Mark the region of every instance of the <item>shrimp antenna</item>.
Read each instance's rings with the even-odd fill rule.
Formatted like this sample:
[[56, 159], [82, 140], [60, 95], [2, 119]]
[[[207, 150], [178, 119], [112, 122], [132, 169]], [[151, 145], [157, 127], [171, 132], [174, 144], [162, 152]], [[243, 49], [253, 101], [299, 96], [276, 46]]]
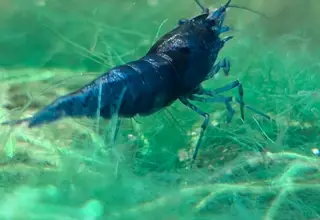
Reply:
[[[268, 18], [267, 15], [263, 14], [263, 13], [249, 8], [244, 6], [233, 5], [229, 5], [228, 8], [236, 8], [246, 10], [259, 15], [265, 18]], [[196, 4], [202, 9], [202, 13], [208, 14], [209, 12], [209, 8], [205, 7], [200, 1], [201, 0], [195, 0]]]
[[246, 10], [259, 15], [265, 18], [268, 18], [266, 14], [263, 14], [263, 13], [249, 8], [244, 6], [232, 5], [227, 6], [230, 8], [236, 8]]
[[202, 13], [207, 14], [209, 13], [209, 8], [205, 7], [199, 0], [195, 0], [196, 4], [202, 9]]

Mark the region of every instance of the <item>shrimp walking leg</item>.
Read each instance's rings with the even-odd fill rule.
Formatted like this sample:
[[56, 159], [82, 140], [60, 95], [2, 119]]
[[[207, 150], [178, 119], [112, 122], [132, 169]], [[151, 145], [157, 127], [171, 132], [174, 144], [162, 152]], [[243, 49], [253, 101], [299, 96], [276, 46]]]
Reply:
[[235, 112], [235, 111], [230, 104], [233, 99], [232, 97], [226, 97], [219, 95], [218, 95], [214, 97], [201, 97], [194, 95], [192, 95], [188, 97], [190, 100], [201, 102], [210, 103], [215, 103], [213, 102], [220, 103], [224, 103], [226, 107], [227, 111], [227, 123], [230, 123], [232, 119]]
[[184, 97], [180, 97], [179, 99], [183, 104], [199, 114], [200, 115], [204, 117], [204, 119], [202, 123], [199, 137], [194, 150], [192, 158], [191, 165], [191, 167], [196, 158], [198, 153], [199, 148], [205, 132], [208, 126], [209, 121], [210, 117], [209, 114], [201, 110], [196, 106], [191, 103], [188, 99], [189, 98]]
[[[221, 103], [222, 102], [225, 102], [229, 115], [232, 108], [229, 101], [227, 102], [226, 102], [222, 100], [224, 99], [217, 95], [231, 90], [235, 88], [238, 88], [239, 98], [237, 98], [233, 97], [233, 100], [240, 104], [240, 108], [241, 116], [242, 120], [244, 120], [244, 108], [246, 108], [268, 119], [269, 120], [271, 120], [270, 116], [269, 116], [262, 112], [248, 105], [244, 102], [244, 93], [242, 84], [237, 80], [234, 81], [222, 87], [212, 90], [208, 90], [201, 87], [199, 87], [197, 91], [196, 90], [194, 94], [203, 95], [210, 96], [208, 97], [214, 98], [215, 101], [211, 100], [213, 99], [202, 100], [201, 102], [218, 102], [219, 99]], [[196, 100], [199, 101], [201, 100]]]
[[[228, 123], [231, 122], [234, 112], [234, 111], [231, 106], [230, 102], [232, 101], [232, 98], [229, 102], [228, 100], [224, 100], [223, 96], [219, 97], [221, 98], [219, 99], [217, 97], [218, 94], [226, 92], [238, 87], [240, 109], [241, 115], [242, 120], [244, 120], [244, 103], [243, 98], [244, 94], [242, 84], [237, 80], [234, 81], [222, 87], [212, 90], [207, 90], [201, 87], [200, 87], [198, 91], [196, 91], [196, 94], [202, 95], [206, 95], [215, 98], [215, 100], [214, 101], [211, 99], [204, 100], [201, 102], [218, 102], [218, 100], [221, 100], [220, 102], [224, 102], [228, 111], [228, 120], [227, 118]], [[255, 110], [256, 112], [258, 111], [256, 110]]]
[[227, 84], [227, 85], [211, 90], [204, 89], [203, 87], [199, 87], [197, 91], [195, 91], [195, 94], [202, 95], [212, 96], [216, 96], [218, 94], [226, 92], [231, 90], [240, 86], [242, 84], [237, 80], [236, 80], [232, 82]]
[[220, 70], [222, 67], [224, 74], [224, 75], [228, 76], [230, 71], [230, 60], [227, 58], [225, 58], [223, 59], [214, 65], [211, 72], [210, 72], [206, 78], [206, 80], [210, 79], [216, 75]]

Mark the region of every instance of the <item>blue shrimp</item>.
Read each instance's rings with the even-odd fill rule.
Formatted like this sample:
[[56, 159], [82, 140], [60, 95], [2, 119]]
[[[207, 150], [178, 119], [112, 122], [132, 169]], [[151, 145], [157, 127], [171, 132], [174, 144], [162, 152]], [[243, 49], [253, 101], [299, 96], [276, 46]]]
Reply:
[[[227, 75], [230, 70], [230, 61], [226, 59], [216, 61], [219, 52], [232, 36], [220, 38], [220, 34], [230, 31], [230, 27], [223, 25], [226, 13], [227, 7], [237, 7], [230, 4], [231, 0], [214, 11], [211, 11], [196, 0], [197, 5], [203, 10], [201, 14], [190, 19], [181, 19], [176, 27], [158, 40], [144, 56], [137, 60], [112, 68], [104, 74], [78, 90], [64, 96], [60, 97], [31, 117], [14, 121], [3, 122], [2, 124], [18, 124], [26, 121], [29, 128], [56, 121], [64, 117], [94, 117], [98, 112], [101, 117], [109, 120], [116, 112], [120, 118], [131, 118], [137, 115], [147, 116], [169, 106], [178, 99], [185, 105], [203, 117], [200, 134], [194, 150], [191, 164], [196, 159], [201, 142], [208, 125], [210, 116], [195, 105], [190, 101], [217, 103], [224, 103], [228, 112], [227, 121], [231, 121], [235, 111], [231, 105], [232, 100], [238, 102], [240, 106], [241, 118], [244, 119], [244, 111], [245, 107], [269, 119], [267, 115], [245, 104], [243, 100], [243, 88], [241, 83], [237, 80], [220, 88], [209, 90], [202, 88], [201, 83], [212, 78], [221, 68]], [[227, 97], [220, 94], [238, 87], [239, 98]]]

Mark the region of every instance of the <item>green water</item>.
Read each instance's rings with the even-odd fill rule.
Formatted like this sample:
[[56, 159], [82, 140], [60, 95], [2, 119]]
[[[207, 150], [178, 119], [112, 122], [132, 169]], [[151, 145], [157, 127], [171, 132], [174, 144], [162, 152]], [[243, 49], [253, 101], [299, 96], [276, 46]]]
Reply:
[[[320, 5], [317, 1], [295, 0], [288, 1], [264, 0], [234, 0], [234, 4], [242, 5], [263, 12], [269, 16], [268, 20], [249, 12], [237, 9], [229, 9], [226, 23], [234, 28], [234, 39], [226, 44], [218, 57], [230, 57], [232, 65], [229, 77], [219, 77], [203, 84], [209, 88], [216, 88], [237, 79], [243, 82], [246, 102], [272, 116], [275, 122], [268, 121], [249, 111], [245, 111], [246, 121], [240, 121], [238, 105], [233, 105], [237, 112], [231, 124], [226, 124], [226, 111], [223, 104], [203, 104], [198, 106], [211, 114], [211, 121], [194, 168], [188, 169], [188, 156], [195, 144], [202, 118], [178, 102], [167, 109], [149, 117], [123, 120], [117, 140], [112, 152], [106, 150], [115, 129], [116, 118], [110, 121], [81, 119], [67, 119], [39, 128], [29, 129], [24, 125], [0, 128], [0, 198], [0, 220], [51, 220], [55, 219], [114, 220], [141, 219], [177, 220], [313, 220], [320, 219], [320, 160], [311, 150], [320, 147], [320, 73], [318, 40], [320, 36], [318, 15]], [[2, 0], [0, 4], [0, 105], [0, 121], [29, 116], [59, 96], [78, 88], [109, 68], [141, 57], [159, 37], [173, 28], [179, 19], [197, 15], [200, 10], [192, 0], [151, 0], [147, 1], [117, 0], [66, 1], [34, 0]], [[219, 6], [223, 1], [205, 0], [204, 3], [212, 8]], [[237, 95], [236, 89], [229, 94]]]

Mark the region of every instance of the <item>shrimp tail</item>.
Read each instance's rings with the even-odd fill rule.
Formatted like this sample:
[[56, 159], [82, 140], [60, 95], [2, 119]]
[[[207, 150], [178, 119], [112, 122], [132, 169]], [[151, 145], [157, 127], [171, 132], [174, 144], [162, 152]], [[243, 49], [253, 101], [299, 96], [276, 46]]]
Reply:
[[39, 126], [45, 124], [51, 123], [66, 117], [74, 117], [72, 118], [81, 117], [88, 116], [88, 117], [92, 116], [98, 112], [96, 112], [97, 108], [94, 102], [94, 98], [85, 92], [81, 94], [76, 94], [63, 96], [57, 99], [53, 102], [36, 113], [32, 117], [2, 122], [1, 125], [16, 125], [21, 124], [25, 122], [27, 123], [29, 128]]
[[0, 123], [0, 125], [17, 125], [21, 124], [25, 122], [29, 122], [32, 118], [33, 117], [29, 117], [27, 118], [26, 118], [15, 120], [3, 121], [5, 122]]

